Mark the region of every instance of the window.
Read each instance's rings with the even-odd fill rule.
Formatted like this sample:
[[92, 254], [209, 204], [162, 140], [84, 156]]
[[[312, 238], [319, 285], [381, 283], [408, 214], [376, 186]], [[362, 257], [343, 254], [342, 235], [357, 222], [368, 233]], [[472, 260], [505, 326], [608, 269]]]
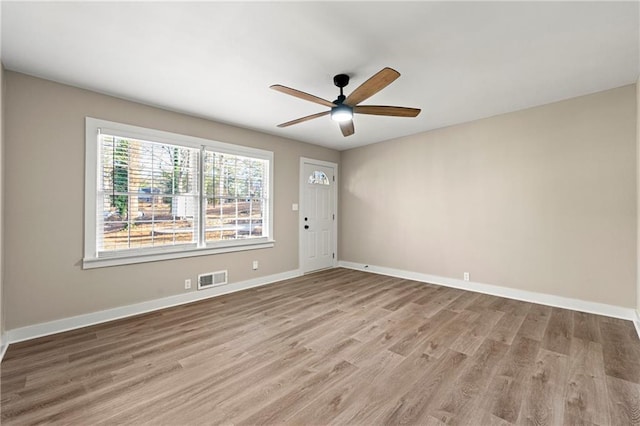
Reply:
[[308, 182], [309, 184], [330, 185], [330, 184], [329, 180], [327, 176], [324, 172], [315, 170], [310, 176], [309, 175]]
[[85, 268], [123, 264], [258, 248], [272, 247], [272, 214], [271, 179], [273, 156], [271, 152], [100, 120], [86, 118], [86, 145]]

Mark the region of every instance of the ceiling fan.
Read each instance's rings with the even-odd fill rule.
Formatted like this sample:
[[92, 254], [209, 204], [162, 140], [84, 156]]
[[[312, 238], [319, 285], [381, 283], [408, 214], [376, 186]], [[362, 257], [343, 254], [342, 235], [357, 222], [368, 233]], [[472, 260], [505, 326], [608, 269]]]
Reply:
[[358, 105], [363, 101], [371, 97], [397, 79], [401, 75], [396, 70], [386, 67], [374, 75], [358, 87], [348, 96], [343, 95], [343, 88], [349, 84], [349, 76], [345, 74], [334, 75], [334, 83], [340, 90], [340, 94], [336, 100], [332, 102], [301, 91], [277, 84], [270, 86], [271, 89], [331, 108], [330, 110], [302, 117], [276, 126], [282, 128], [331, 114], [332, 119], [338, 122], [343, 135], [346, 137], [354, 134], [353, 113], [363, 114], [402, 117], [416, 117], [422, 110], [414, 108], [391, 106], [365, 105]]

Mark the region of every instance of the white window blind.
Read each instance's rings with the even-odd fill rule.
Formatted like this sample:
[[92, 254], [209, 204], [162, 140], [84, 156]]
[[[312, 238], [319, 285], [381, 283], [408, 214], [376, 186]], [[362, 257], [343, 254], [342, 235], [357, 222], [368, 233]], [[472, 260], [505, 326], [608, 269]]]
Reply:
[[99, 141], [101, 157], [98, 196], [99, 204], [98, 219], [102, 226], [97, 227], [97, 239], [99, 253], [155, 247], [171, 246], [185, 244], [196, 245], [198, 241], [198, 171], [199, 153], [197, 149], [115, 136], [100, 133]]
[[215, 242], [223, 240], [252, 238], [265, 236], [266, 230], [265, 226], [268, 198], [268, 192], [266, 174], [269, 163], [265, 160], [227, 154], [205, 150], [203, 166], [204, 170], [205, 204], [206, 226], [205, 239], [207, 243]]

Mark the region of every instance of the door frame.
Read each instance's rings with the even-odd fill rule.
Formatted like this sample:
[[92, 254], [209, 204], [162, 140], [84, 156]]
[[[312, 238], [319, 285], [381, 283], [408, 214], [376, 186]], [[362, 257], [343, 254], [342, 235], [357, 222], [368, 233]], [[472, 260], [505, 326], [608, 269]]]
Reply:
[[304, 193], [306, 176], [304, 176], [304, 164], [311, 164], [334, 168], [334, 177], [331, 194], [334, 208], [335, 219], [333, 222], [333, 236], [332, 249], [335, 254], [332, 264], [334, 268], [338, 265], [338, 222], [339, 218], [338, 211], [338, 199], [337, 195], [338, 181], [338, 164], [322, 160], [318, 160], [305, 157], [300, 157], [299, 170], [299, 190], [298, 229], [299, 269], [301, 274], [305, 274], [314, 271], [304, 271], [304, 240], [304, 234], [302, 231], [304, 224], [302, 212], [304, 211]]

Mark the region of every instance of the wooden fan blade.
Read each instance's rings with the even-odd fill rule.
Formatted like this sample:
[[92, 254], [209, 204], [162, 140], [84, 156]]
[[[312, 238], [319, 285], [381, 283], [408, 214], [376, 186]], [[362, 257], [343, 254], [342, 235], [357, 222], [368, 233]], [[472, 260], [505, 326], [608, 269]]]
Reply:
[[282, 128], [286, 127], [303, 122], [307, 121], [324, 116], [330, 114], [330, 111], [326, 111], [324, 112], [318, 113], [307, 116], [294, 120], [277, 125], [277, 127]]
[[353, 120], [348, 120], [350, 121], [341, 122], [339, 123], [343, 136], [347, 137], [348, 136], [353, 135], [355, 131], [354, 127]]
[[376, 115], [390, 116], [405, 117], [416, 117], [421, 111], [421, 109], [404, 107], [388, 106], [378, 106], [368, 105], [366, 106], [357, 106], [353, 107], [354, 113]]
[[384, 88], [397, 79], [400, 75], [400, 73], [393, 69], [386, 67], [370, 78], [352, 92], [346, 99], [344, 103], [350, 106], [354, 106], [372, 96]]
[[312, 102], [329, 107], [334, 107], [337, 105], [332, 102], [304, 92], [295, 89], [280, 85], [271, 85], [270, 88], [279, 92], [283, 93], [305, 100]]

